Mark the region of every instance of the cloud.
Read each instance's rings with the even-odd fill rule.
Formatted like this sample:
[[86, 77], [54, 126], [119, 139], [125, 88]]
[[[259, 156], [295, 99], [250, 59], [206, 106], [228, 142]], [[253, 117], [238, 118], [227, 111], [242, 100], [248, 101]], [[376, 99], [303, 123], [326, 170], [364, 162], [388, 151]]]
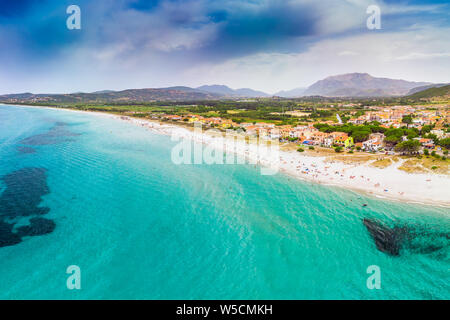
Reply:
[[399, 60], [417, 60], [428, 59], [445, 58], [449, 58], [450, 56], [450, 52], [430, 53], [417, 52], [413, 52], [406, 55], [397, 57], [394, 59]]
[[360, 54], [358, 52], [350, 51], [346, 50], [348, 51], [342, 51], [337, 54], [340, 56], [356, 56]]
[[208, 83], [209, 79], [237, 87], [251, 87], [272, 93], [284, 89], [309, 86], [314, 82], [331, 75], [353, 72], [367, 72], [374, 76], [404, 79], [414, 81], [449, 82], [447, 70], [450, 70], [450, 28], [424, 28], [406, 32], [378, 33], [368, 32], [364, 35], [352, 35], [335, 39], [323, 40], [312, 45], [304, 52], [287, 54], [281, 53], [260, 53], [214, 65], [206, 64], [202, 67], [191, 68], [185, 77], [195, 79], [199, 83]]
[[[449, 42], [441, 30], [448, 30], [448, 5], [417, 1], [413, 4], [371, 0], [323, 1], [309, 0], [156, 0], [152, 1], [136, 0], [76, 0], [82, 11], [82, 30], [74, 31], [66, 30], [66, 7], [74, 2], [69, 0], [27, 0], [8, 2], [0, 6], [0, 77], [12, 79], [2, 90], [13, 91], [93, 91], [98, 89], [202, 84], [223, 82], [233, 87], [245, 86], [268, 90], [302, 86], [329, 74], [354, 71], [386, 70], [386, 76], [391, 66], [393, 74], [417, 77], [418, 73], [405, 70], [401, 73], [399, 67], [411, 68], [410, 61], [418, 61], [425, 66], [435, 59], [446, 62]], [[382, 16], [382, 30], [368, 31], [366, 27], [366, 9], [369, 4], [380, 4]], [[439, 40], [426, 30], [431, 30], [444, 38]], [[420, 67], [412, 68], [422, 70], [425, 77], [431, 78], [428, 72]], [[440, 78], [441, 70], [434, 77]]]

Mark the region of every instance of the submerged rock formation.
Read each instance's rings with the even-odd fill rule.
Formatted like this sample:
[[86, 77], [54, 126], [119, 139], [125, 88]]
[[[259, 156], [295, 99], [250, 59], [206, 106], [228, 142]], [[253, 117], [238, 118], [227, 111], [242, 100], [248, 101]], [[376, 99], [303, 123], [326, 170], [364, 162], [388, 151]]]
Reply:
[[[42, 168], [24, 168], [6, 175], [1, 178], [6, 186], [6, 188], [0, 196], [0, 247], [10, 246], [15, 245], [21, 242], [23, 237], [44, 235], [53, 232], [55, 224], [52, 220], [41, 217], [51, 210], [46, 207], [40, 207], [42, 197], [50, 192], [47, 183], [47, 179], [46, 170]], [[19, 221], [29, 218], [29, 225], [25, 225], [15, 228]]]
[[375, 242], [377, 249], [381, 251], [389, 254], [395, 256], [399, 255], [403, 240], [404, 240], [408, 230], [404, 227], [398, 227], [390, 228], [372, 219], [364, 218], [363, 223], [366, 227]]
[[416, 254], [432, 254], [436, 252], [445, 252], [440, 250], [447, 248], [450, 244], [450, 235], [444, 226], [434, 227], [430, 225], [407, 225], [390, 227], [374, 219], [364, 218], [363, 222], [373, 239], [378, 250], [396, 257], [401, 254], [401, 250]]

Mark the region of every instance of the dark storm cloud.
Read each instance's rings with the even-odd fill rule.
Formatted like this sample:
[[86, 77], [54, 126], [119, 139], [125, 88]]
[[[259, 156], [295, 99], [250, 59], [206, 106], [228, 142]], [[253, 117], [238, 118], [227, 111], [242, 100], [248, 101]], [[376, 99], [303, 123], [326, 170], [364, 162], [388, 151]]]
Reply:
[[[111, 2], [107, 1], [29, 1], [2, 2], [0, 15], [3, 28], [16, 46], [9, 50], [15, 50], [33, 60], [48, 60], [68, 48], [76, 48], [89, 46], [93, 49], [125, 41], [133, 44], [132, 50], [161, 47], [167, 41], [169, 48], [179, 32], [183, 32], [182, 40], [178, 39], [173, 49], [182, 50], [189, 50], [191, 55], [197, 54], [204, 58], [208, 57], [224, 59], [270, 48], [273, 44], [282, 42], [291, 38], [314, 34], [317, 15], [314, 8], [309, 5], [292, 4], [281, 1], [212, 1], [200, 0], [176, 1], [170, 0], [160, 1], [124, 0]], [[69, 31], [65, 26], [67, 15], [65, 10], [71, 3], [76, 3], [82, 8], [82, 31]], [[207, 37], [199, 37], [199, 31], [209, 27], [215, 30]], [[196, 45], [189, 45], [192, 41]]]
[[33, 0], [17, 0], [13, 1], [3, 0], [0, 3], [0, 17], [5, 17], [10, 18], [18, 16], [23, 14], [30, 10], [32, 6], [37, 4], [41, 1]]
[[[245, 0], [238, 1], [234, 0], [119, 0], [115, 1], [61, 0], [20, 0], [16, 1], [2, 1], [0, 8], [0, 36], [6, 37], [15, 47], [8, 44], [10, 50], [37, 62], [51, 59], [67, 49], [74, 49], [84, 47], [97, 50], [107, 46], [125, 42], [132, 45], [129, 50], [158, 50], [167, 55], [174, 50], [174, 58], [181, 54], [194, 60], [197, 55], [200, 59], [221, 60], [258, 52], [285, 52], [299, 48], [295, 40], [319, 35], [318, 27], [332, 12], [323, 13], [338, 2], [330, 0], [318, 2], [313, 1]], [[64, 26], [67, 15], [65, 11], [69, 4], [78, 4], [82, 10], [82, 31], [70, 31]], [[346, 2], [345, 6], [352, 5]]]
[[278, 49], [287, 48], [286, 45], [298, 37], [311, 36], [317, 34], [316, 25], [318, 18], [317, 10], [313, 6], [298, 4], [294, 5], [287, 2], [269, 1], [264, 3], [248, 5], [241, 7], [231, 5], [228, 9], [211, 12], [209, 15], [212, 21], [218, 21], [219, 25], [217, 38], [206, 47], [206, 53], [210, 54], [211, 52], [220, 57], [225, 58], [249, 54], [261, 51], [274, 51], [274, 46], [279, 45]]
[[[393, 1], [287, 0], [97, 0], [0, 0], [0, 80], [8, 79], [3, 93], [17, 92], [44, 88], [51, 91], [56, 87], [59, 92], [79, 90], [83, 87], [102, 87], [102, 80], [109, 84], [117, 78], [117, 87], [123, 87], [123, 82], [127, 81], [127, 85], [147, 85], [146, 77], [158, 83], [173, 83], [168, 75], [178, 74], [205, 64], [216, 65], [255, 54], [300, 54], [322, 41], [367, 34], [366, 21], [366, 9], [368, 4], [379, 3], [382, 9], [382, 29], [379, 33], [401, 31], [416, 25], [440, 28], [449, 27], [448, 7], [440, 1], [407, 1], [399, 4]], [[81, 30], [68, 30], [66, 26], [66, 9], [71, 3], [81, 7]]]

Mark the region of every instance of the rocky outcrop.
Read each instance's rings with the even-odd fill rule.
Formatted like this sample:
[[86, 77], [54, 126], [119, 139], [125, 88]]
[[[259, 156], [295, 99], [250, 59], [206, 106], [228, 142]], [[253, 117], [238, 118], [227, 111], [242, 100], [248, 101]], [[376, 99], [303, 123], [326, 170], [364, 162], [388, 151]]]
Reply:
[[390, 228], [380, 223], [375, 220], [364, 218], [363, 223], [366, 227], [373, 239], [378, 250], [394, 256], [400, 255], [400, 250], [407, 234], [407, 229], [404, 227], [398, 227]]

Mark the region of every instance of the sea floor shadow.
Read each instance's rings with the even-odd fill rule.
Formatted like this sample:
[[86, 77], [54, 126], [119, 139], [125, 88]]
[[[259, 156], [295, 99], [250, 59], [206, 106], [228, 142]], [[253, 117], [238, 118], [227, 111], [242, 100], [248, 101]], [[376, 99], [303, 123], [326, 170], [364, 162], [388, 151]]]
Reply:
[[374, 241], [376, 248], [380, 251], [393, 256], [399, 256], [404, 253], [417, 254], [436, 254], [435, 257], [442, 257], [441, 251], [450, 246], [450, 232], [434, 227], [422, 225], [411, 225], [398, 223], [393, 226], [389, 226], [375, 219], [364, 218], [363, 223]]
[[[46, 169], [40, 168], [24, 168], [6, 175], [1, 178], [7, 187], [0, 196], [0, 247], [15, 245], [21, 242], [23, 237], [30, 236], [37, 236], [47, 234], [53, 232], [55, 225], [54, 221], [41, 217], [50, 211], [50, 208], [44, 207], [39, 207], [43, 196], [50, 192], [47, 183], [47, 178]], [[29, 225], [21, 226], [14, 230], [17, 223], [22, 217], [30, 217]]]
[[56, 122], [53, 127], [48, 130], [48, 131], [44, 133], [31, 136], [20, 141], [20, 144], [30, 146], [48, 145], [71, 141], [70, 137], [75, 137], [81, 135], [73, 132], [68, 129], [68, 124], [63, 122]]

